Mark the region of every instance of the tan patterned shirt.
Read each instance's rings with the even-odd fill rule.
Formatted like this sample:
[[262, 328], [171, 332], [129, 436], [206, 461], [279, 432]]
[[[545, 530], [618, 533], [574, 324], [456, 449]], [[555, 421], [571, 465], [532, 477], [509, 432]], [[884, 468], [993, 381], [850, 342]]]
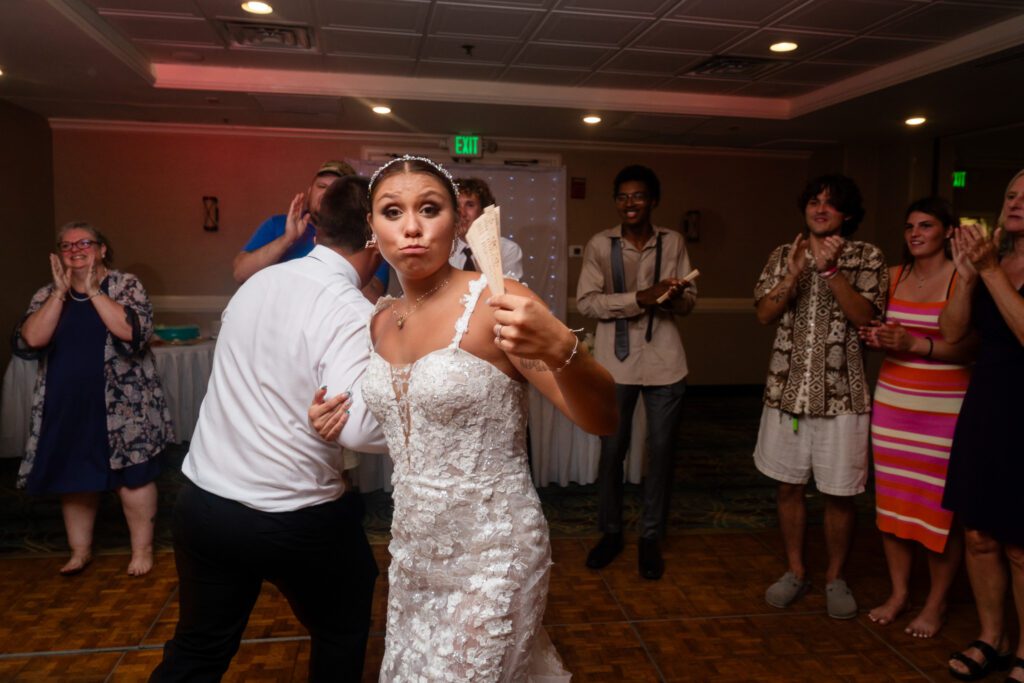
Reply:
[[[771, 354], [764, 398], [765, 405], [796, 415], [826, 416], [869, 413], [870, 396], [865, 375], [863, 347], [858, 337], [857, 329], [844, 315], [827, 282], [815, 273], [809, 264], [798, 280], [798, 293], [780, 319]], [[871, 303], [880, 316], [885, 310], [888, 288], [888, 273], [882, 251], [875, 246], [864, 242], [849, 241], [845, 245], [838, 261], [840, 271], [857, 291]], [[773, 250], [753, 292], [756, 302], [769, 293], [785, 276], [788, 269], [787, 260], [791, 245], [785, 244]]]

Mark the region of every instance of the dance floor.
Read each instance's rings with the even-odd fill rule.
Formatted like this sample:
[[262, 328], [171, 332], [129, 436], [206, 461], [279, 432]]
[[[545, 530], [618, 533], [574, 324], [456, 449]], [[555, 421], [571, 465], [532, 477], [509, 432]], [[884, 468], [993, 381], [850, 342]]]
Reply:
[[[783, 560], [774, 520], [771, 483], [756, 474], [749, 459], [757, 424], [757, 392], [722, 393], [693, 391], [680, 433], [680, 462], [673, 502], [672, 534], [665, 546], [667, 570], [661, 581], [646, 581], [637, 576], [635, 541], [604, 571], [591, 571], [583, 563], [594, 537], [594, 486], [550, 487], [540, 491], [551, 525], [554, 564], [545, 624], [575, 681], [946, 681], [947, 654], [975, 638], [976, 618], [964, 575], [953, 586], [948, 624], [934, 640], [917, 640], [902, 632], [913, 611], [882, 629], [869, 622], [866, 611], [886, 597], [888, 583], [880, 540], [873, 526], [870, 495], [861, 496], [858, 534], [847, 574], [862, 611], [857, 619], [841, 622], [826, 617], [823, 592], [824, 548], [820, 524], [814, 524], [807, 535], [813, 590], [789, 610], [777, 610], [764, 603], [763, 590], [783, 572]], [[53, 502], [28, 500], [10, 487], [14, 468], [4, 463], [0, 499], [0, 681], [143, 681], [160, 659], [163, 642], [172, 634], [177, 614], [177, 585], [166, 520], [174, 493], [173, 478], [162, 478], [157, 563], [147, 578], [127, 577], [126, 533], [115, 502], [108, 500], [101, 512], [95, 561], [79, 577], [63, 578], [56, 573], [67, 557], [61, 541], [59, 514]], [[278, 591], [267, 585], [253, 613], [242, 644], [225, 681], [305, 681], [310, 642]], [[368, 526], [382, 574], [377, 586], [365, 681], [375, 681], [383, 651], [389, 497], [371, 493]], [[920, 561], [915, 574], [913, 603], [921, 606], [927, 584]], [[630, 487], [627, 514], [636, 518], [635, 487]], [[818, 519], [819, 500], [810, 498], [812, 524]]]

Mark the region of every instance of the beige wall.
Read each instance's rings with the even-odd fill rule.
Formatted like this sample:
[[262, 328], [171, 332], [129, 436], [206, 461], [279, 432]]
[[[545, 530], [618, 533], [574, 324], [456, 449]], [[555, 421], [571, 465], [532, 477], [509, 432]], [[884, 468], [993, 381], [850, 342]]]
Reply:
[[50, 270], [47, 255], [53, 247], [54, 235], [53, 222], [54, 218], [51, 133], [45, 118], [0, 100], [0, 196], [0, 223], [2, 227], [4, 256], [0, 270], [0, 290], [4, 291], [0, 304], [0, 331], [3, 335], [0, 347], [0, 367], [5, 367], [10, 355], [9, 334], [24, 312], [33, 293], [49, 281]]
[[[191, 128], [110, 130], [58, 126], [53, 134], [57, 224], [74, 219], [89, 220], [108, 233], [117, 252], [117, 266], [139, 275], [152, 295], [229, 295], [236, 289], [230, 274], [231, 259], [266, 216], [284, 211], [292, 195], [306, 187], [311, 171], [327, 158], [360, 157], [364, 141], [324, 135]], [[686, 210], [701, 211], [701, 239], [690, 245], [692, 263], [701, 269], [701, 298], [740, 307], [731, 312], [710, 306], [681, 322], [695, 384], [762, 383], [773, 329], [759, 326], [745, 303], [768, 254], [778, 244], [791, 240], [803, 224], [794, 199], [810, 175], [828, 171], [845, 171], [861, 183], [869, 213], [859, 239], [887, 238], [889, 253], [901, 238], [890, 226], [899, 226], [908, 197], [918, 191], [924, 167], [930, 180], [930, 159], [919, 158], [917, 149], [861, 145], [846, 149], [830, 149], [810, 155], [737, 150], [641, 149], [545, 150], [560, 152], [569, 177], [585, 177], [588, 191], [584, 200], [567, 199], [568, 243], [583, 245], [595, 232], [618, 223], [611, 197], [613, 177], [622, 166], [638, 162], [652, 167], [662, 180], [662, 200], [654, 215], [658, 224], [677, 229]], [[217, 195], [220, 203], [221, 230], [212, 233], [202, 230], [202, 196]], [[158, 321], [208, 323], [214, 313], [158, 315]], [[573, 298], [581, 260], [570, 258], [567, 294]], [[573, 324], [592, 324], [573, 316]]]

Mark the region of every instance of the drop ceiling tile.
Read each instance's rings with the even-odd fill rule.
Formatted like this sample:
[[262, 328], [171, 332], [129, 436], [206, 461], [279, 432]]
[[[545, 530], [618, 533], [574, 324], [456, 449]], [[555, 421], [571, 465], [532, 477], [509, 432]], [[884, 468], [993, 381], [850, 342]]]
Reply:
[[[836, 47], [849, 40], [849, 37], [770, 29], [758, 32], [743, 41], [725, 46], [724, 54], [754, 57], [777, 60], [782, 62], [797, 61], [831, 48]], [[770, 51], [770, 45], [782, 41], [795, 42], [799, 46], [797, 50], [789, 53], [775, 53]]]
[[[553, 4], [554, 0], [474, 0], [473, 5], [498, 6], [514, 6], [533, 9], [544, 9]], [[461, 0], [441, 0], [440, 4], [460, 4]]]
[[402, 76], [413, 76], [415, 64], [415, 60], [364, 57], [348, 55], [344, 56], [334, 55], [327, 55], [322, 58], [326, 68], [331, 71], [344, 73], [361, 74], [376, 74]]
[[633, 43], [631, 47], [663, 49], [698, 52], [716, 52], [719, 47], [727, 42], [735, 40], [748, 31], [740, 28], [714, 27], [689, 23], [660, 21]]
[[422, 33], [425, 29], [429, 8], [429, 3], [389, 0], [345, 0], [341, 3], [337, 0], [316, 0], [316, 12], [322, 25], [344, 28], [365, 28]]
[[914, 41], [894, 39], [870, 38], [859, 38], [817, 55], [821, 58], [830, 61], [846, 61], [876, 65], [903, 58], [917, 52], [936, 46], [939, 43], [928, 41]]
[[760, 24], [768, 17], [787, 7], [803, 4], [803, 0], [745, 0], [741, 2], [734, 0], [692, 0], [668, 15], [672, 18], [695, 18], [743, 22], [755, 24]]
[[150, 18], [116, 15], [108, 15], [103, 18], [133, 41], [151, 41], [172, 42], [181, 44], [212, 45], [222, 46], [223, 42], [208, 22], [200, 18]]
[[377, 32], [349, 31], [328, 28], [324, 28], [320, 31], [322, 51], [327, 54], [354, 54], [415, 59], [419, 50], [420, 36], [405, 34], [388, 34]]
[[709, 57], [711, 55], [692, 55], [679, 53], [633, 50], [623, 50], [617, 54], [602, 67], [603, 70], [620, 71], [638, 73], [671, 74], [686, 70]]
[[1022, 10], [1021, 6], [998, 8], [980, 5], [929, 5], [920, 11], [904, 19], [899, 20], [885, 26], [874, 33], [880, 36], [891, 36], [940, 40], [955, 38], [1007, 19], [1020, 15]]
[[523, 67], [511, 67], [505, 71], [500, 80], [506, 82], [512, 82], [558, 86], [572, 86], [577, 84], [590, 73], [585, 70], [559, 69], [547, 69]]
[[514, 64], [518, 66], [563, 67], [590, 69], [613, 52], [607, 48], [596, 48], [530, 43], [516, 58]]
[[580, 84], [584, 87], [609, 88], [616, 89], [653, 89], [665, 83], [668, 77], [664, 75], [648, 75], [605, 72], [599, 72], [592, 75]]
[[806, 84], [822, 86], [835, 83], [870, 68], [864, 65], [844, 63], [830, 63], [802, 62], [776, 71], [764, 77], [761, 81]]
[[629, 36], [650, 23], [640, 18], [589, 16], [579, 14], [552, 13], [534, 36], [536, 40], [552, 41], [611, 46], [620, 45]]
[[561, 10], [577, 10], [613, 13], [619, 15], [635, 15], [653, 18], [663, 6], [671, 6], [679, 0], [631, 0], [628, 4], [620, 0], [561, 0], [556, 7]]
[[461, 62], [427, 61], [420, 61], [416, 69], [416, 76], [427, 78], [463, 79], [480, 80], [494, 80], [501, 74], [502, 66], [489, 64], [476, 64]]
[[[507, 64], [520, 48], [520, 43], [515, 41], [477, 38], [460, 38], [430, 37], [425, 40], [423, 52], [421, 58], [434, 60], [461, 61], [472, 63], [482, 62], [492, 64]], [[469, 55], [464, 46], [472, 46]]]
[[737, 80], [715, 79], [684, 77], [676, 77], [662, 84], [656, 89], [705, 94], [728, 94], [743, 86], [745, 82]]
[[786, 28], [797, 28], [858, 33], [873, 25], [891, 18], [897, 14], [920, 4], [903, 0], [816, 0], [786, 16], [779, 20], [775, 25]]
[[[179, 0], [151, 0], [145, 4], [145, 11], [170, 15], [175, 14], [190, 16], [198, 16], [193, 4], [189, 2], [184, 3]], [[101, 14], [110, 11], [116, 12], [120, 11], [135, 12], [139, 10], [139, 0], [85, 0]]]
[[439, 5], [435, 7], [429, 31], [431, 35], [446, 35], [479, 36], [518, 39], [524, 39], [544, 14], [535, 11], [500, 7], [461, 6]]

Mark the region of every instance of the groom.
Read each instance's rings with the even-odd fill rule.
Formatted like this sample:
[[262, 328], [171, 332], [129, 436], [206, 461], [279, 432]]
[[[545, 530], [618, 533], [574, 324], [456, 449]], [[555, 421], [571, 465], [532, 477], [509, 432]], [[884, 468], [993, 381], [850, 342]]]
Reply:
[[317, 244], [307, 257], [266, 268], [247, 280], [226, 307], [208, 390], [182, 471], [186, 479], [175, 506], [173, 525], [175, 559], [179, 578], [180, 620], [150, 681], [220, 681], [237, 649], [264, 580], [276, 584], [311, 637], [309, 681], [360, 681], [368, 636], [372, 594], [378, 570], [361, 523], [363, 509], [358, 494], [344, 491], [342, 448], [321, 440], [308, 424], [307, 409], [318, 386], [338, 395], [326, 403], [337, 404], [351, 391], [348, 420], [339, 437], [340, 445], [356, 451], [383, 452], [385, 443], [378, 425], [360, 398], [360, 381], [368, 361], [366, 326], [373, 308], [359, 291], [381, 262], [378, 251], [364, 248], [367, 237], [367, 181], [351, 176], [336, 180], [322, 197]]

